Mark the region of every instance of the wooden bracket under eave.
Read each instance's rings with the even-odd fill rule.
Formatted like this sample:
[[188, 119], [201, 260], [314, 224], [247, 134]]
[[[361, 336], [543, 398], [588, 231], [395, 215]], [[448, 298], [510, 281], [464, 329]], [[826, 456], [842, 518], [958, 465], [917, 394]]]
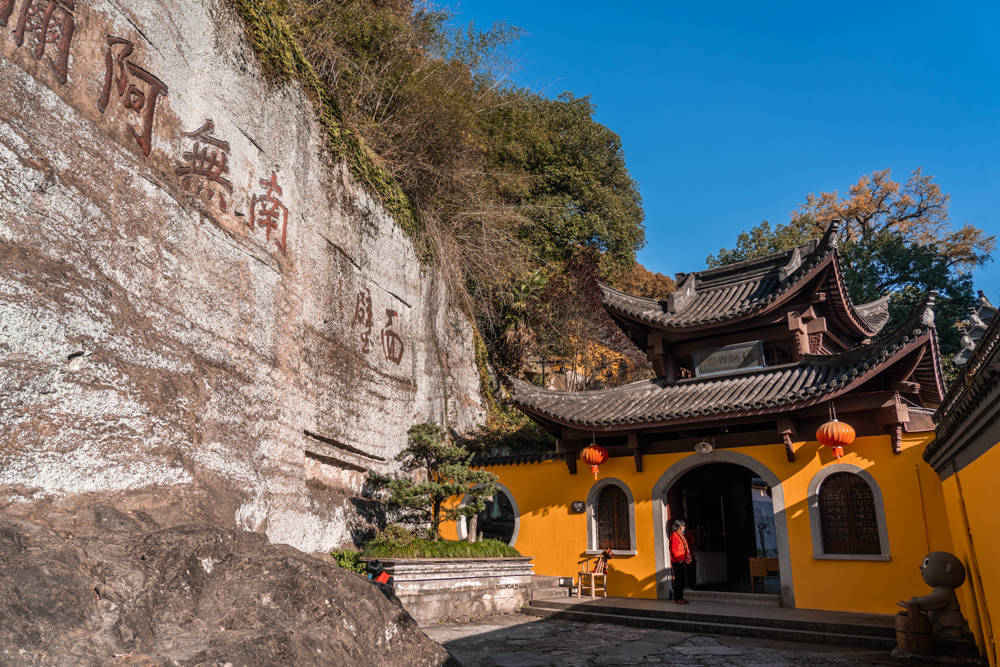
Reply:
[[790, 433], [783, 434], [783, 438], [787, 460], [793, 463], [795, 462], [795, 452], [792, 443], [792, 439]]
[[891, 436], [892, 448], [893, 454], [902, 454], [902, 443], [903, 423], [896, 423], [885, 426]]
[[780, 418], [777, 423], [777, 429], [782, 438], [785, 448], [787, 461], [795, 463], [795, 452], [792, 443], [792, 438], [796, 433], [796, 429], [793, 421], [786, 418]]
[[639, 441], [638, 434], [632, 433], [628, 435], [628, 444], [633, 454], [636, 472], [639, 473], [643, 472], [643, 455]]
[[577, 474], [577, 452], [567, 452], [565, 455], [565, 461], [569, 471], [569, 474], [573, 475]]

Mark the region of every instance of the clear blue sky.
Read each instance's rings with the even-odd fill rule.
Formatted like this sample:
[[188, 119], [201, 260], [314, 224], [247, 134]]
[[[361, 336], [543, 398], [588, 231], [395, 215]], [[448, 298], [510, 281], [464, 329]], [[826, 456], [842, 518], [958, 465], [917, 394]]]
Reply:
[[[948, 3], [892, 2], [547, 2], [516, 0], [442, 0], [459, 14], [457, 20], [484, 28], [502, 19], [527, 31], [512, 52], [518, 64], [513, 81], [553, 97], [565, 90], [592, 97], [598, 120], [622, 136], [628, 168], [640, 187], [646, 215], [647, 246], [638, 257], [647, 267], [667, 274], [704, 268], [705, 256], [733, 243], [738, 233], [764, 220], [784, 222], [808, 192], [845, 191], [863, 174], [889, 167], [898, 181], [921, 165], [951, 197], [951, 217], [957, 225], [968, 221], [1000, 237], [1000, 39], [1000, 1]], [[1000, 261], [976, 272], [976, 287], [1000, 301]]]

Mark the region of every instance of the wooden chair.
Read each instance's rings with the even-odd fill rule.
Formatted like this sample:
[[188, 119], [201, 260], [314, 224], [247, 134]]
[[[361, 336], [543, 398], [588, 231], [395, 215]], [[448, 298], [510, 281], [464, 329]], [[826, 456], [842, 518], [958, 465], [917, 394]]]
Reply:
[[581, 597], [582, 590], [585, 585], [589, 585], [590, 593], [590, 598], [596, 598], [596, 593], [599, 589], [603, 597], [607, 597], [606, 581], [607, 577], [607, 557], [603, 554], [596, 557], [587, 558], [578, 562], [581, 567], [577, 577], [577, 598]]
[[[760, 578], [764, 579], [771, 573], [779, 574], [779, 563], [777, 558], [749, 558], [749, 562], [751, 582], [751, 591], [755, 592], [756, 579]], [[764, 586], [762, 582], [762, 591]]]

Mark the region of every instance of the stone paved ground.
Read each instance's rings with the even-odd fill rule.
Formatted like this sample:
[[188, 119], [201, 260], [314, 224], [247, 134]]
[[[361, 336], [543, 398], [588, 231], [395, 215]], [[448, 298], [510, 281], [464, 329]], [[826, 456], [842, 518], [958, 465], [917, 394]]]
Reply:
[[538, 667], [552, 665], [575, 667], [602, 665], [674, 665], [678, 667], [792, 667], [896, 665], [884, 652], [760, 639], [703, 635], [615, 625], [539, 618], [518, 614], [481, 618], [466, 624], [431, 626], [423, 629], [429, 636], [445, 645], [466, 667]]

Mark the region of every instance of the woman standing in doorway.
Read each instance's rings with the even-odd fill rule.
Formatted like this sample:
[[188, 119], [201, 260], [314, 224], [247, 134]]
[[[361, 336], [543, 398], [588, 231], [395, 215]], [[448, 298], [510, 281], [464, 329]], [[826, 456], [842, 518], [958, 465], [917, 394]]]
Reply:
[[673, 531], [670, 536], [670, 552], [673, 575], [673, 597], [676, 604], [686, 604], [689, 602], [683, 598], [686, 583], [687, 567], [692, 561], [691, 552], [685, 534], [686, 529], [684, 520], [675, 520], [673, 524]]

